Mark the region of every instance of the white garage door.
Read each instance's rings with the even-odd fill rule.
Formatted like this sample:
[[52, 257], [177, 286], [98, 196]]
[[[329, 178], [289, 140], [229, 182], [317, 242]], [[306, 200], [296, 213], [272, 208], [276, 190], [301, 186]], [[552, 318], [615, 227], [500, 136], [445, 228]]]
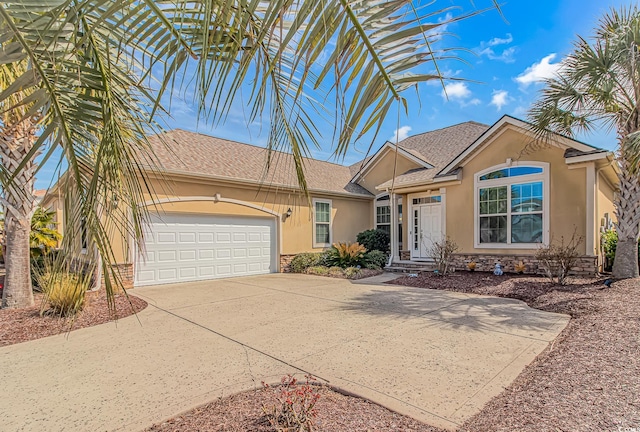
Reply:
[[153, 216], [146, 233], [146, 255], [139, 256], [136, 267], [135, 286], [154, 285], [229, 277], [270, 273], [276, 271], [275, 228], [275, 218], [172, 214], [164, 214], [160, 216]]

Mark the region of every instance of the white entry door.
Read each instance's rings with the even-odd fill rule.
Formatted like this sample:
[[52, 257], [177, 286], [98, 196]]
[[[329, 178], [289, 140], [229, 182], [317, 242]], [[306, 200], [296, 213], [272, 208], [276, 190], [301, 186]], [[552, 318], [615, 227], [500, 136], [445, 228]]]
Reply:
[[276, 272], [276, 249], [275, 218], [178, 214], [154, 215], [145, 233], [146, 254], [139, 254], [135, 268], [135, 285], [140, 286], [164, 284]]
[[442, 238], [441, 219], [441, 204], [429, 204], [418, 207], [419, 218], [418, 221], [419, 225], [418, 229], [419, 245], [419, 258], [430, 258], [430, 251], [434, 243], [438, 241]]

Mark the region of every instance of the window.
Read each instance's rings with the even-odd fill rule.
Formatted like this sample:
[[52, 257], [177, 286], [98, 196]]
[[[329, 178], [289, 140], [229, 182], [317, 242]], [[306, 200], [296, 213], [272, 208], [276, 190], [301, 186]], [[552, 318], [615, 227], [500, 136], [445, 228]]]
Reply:
[[[377, 198], [375, 202], [375, 228], [385, 231], [391, 237], [392, 233], [391, 232], [392, 220], [390, 200], [389, 195], [385, 194]], [[402, 225], [403, 221], [402, 216], [403, 212], [402, 205], [402, 199], [398, 197], [397, 202], [398, 230], [398, 240], [399, 250], [402, 250], [402, 234], [403, 236]]]
[[376, 205], [376, 228], [384, 231], [391, 236], [391, 208], [387, 201], [387, 205]]
[[429, 197], [414, 198], [412, 202], [413, 202], [413, 205], [427, 204], [440, 203], [442, 199], [441, 196], [427, 196]]
[[547, 241], [545, 236], [548, 210], [548, 206], [545, 202], [545, 194], [546, 174], [544, 168], [537, 166], [517, 166], [503, 168], [476, 176], [476, 196], [477, 212], [476, 247], [502, 247], [511, 245], [515, 248], [520, 247], [530, 247]]
[[332, 205], [330, 200], [319, 200], [313, 199], [314, 215], [313, 238], [313, 247], [325, 247], [331, 245], [331, 207]]

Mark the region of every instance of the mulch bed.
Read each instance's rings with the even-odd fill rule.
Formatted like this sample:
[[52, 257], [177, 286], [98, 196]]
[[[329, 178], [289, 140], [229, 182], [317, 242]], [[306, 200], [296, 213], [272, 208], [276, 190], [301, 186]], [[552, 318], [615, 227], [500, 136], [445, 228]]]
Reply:
[[[499, 395], [487, 404], [481, 412], [467, 421], [460, 430], [469, 431], [614, 431], [640, 427], [640, 280], [619, 281], [607, 289], [603, 279], [573, 279], [567, 286], [561, 287], [537, 277], [510, 275], [499, 277], [484, 273], [461, 272], [447, 277], [424, 274], [416, 278], [404, 277], [390, 283], [410, 286], [498, 296], [523, 300], [532, 307], [547, 311], [570, 314], [572, 319], [560, 336]], [[148, 431], [271, 431], [260, 408], [264, 404], [273, 402], [266, 391], [251, 391], [218, 400], [160, 424], [152, 426]], [[400, 431], [433, 432], [439, 430], [358, 398], [342, 395], [323, 387], [318, 405], [317, 431]]]
[[14, 310], [8, 309], [0, 309], [0, 347], [33, 340], [82, 328], [101, 324], [131, 315], [140, 311], [148, 305], [145, 301], [134, 296], [127, 297], [123, 294], [117, 294], [115, 298], [115, 314], [109, 311], [105, 293], [101, 291], [87, 293], [85, 305], [83, 309], [73, 320], [49, 315], [41, 316], [40, 312], [44, 294], [35, 293], [35, 306], [27, 309]]
[[[262, 390], [246, 392], [220, 399], [162, 423], [154, 425], [145, 431], [152, 432], [170, 432], [187, 431], [210, 432], [270, 432], [274, 430], [269, 424], [262, 410], [262, 405], [271, 406], [277, 402], [270, 392]], [[398, 414], [362, 399], [343, 395], [324, 386], [318, 390], [320, 397], [316, 405], [317, 413], [314, 430], [321, 431], [349, 432], [354, 431], [398, 432], [445, 432], [440, 429], [435, 428]]]

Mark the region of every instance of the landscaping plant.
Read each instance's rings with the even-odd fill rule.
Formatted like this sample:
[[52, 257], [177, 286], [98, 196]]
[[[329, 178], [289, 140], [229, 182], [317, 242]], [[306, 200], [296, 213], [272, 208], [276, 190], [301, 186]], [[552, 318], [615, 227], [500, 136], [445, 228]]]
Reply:
[[377, 229], [370, 229], [357, 234], [356, 239], [357, 243], [361, 244], [369, 251], [375, 251], [388, 252], [390, 249], [390, 239], [389, 234], [385, 231]]
[[45, 294], [45, 302], [42, 307], [41, 313], [49, 313], [66, 317], [72, 316], [79, 312], [84, 307], [85, 295], [90, 285], [90, 277], [86, 275], [76, 273], [45, 269], [42, 273], [37, 276], [37, 282], [39, 286]]
[[295, 256], [290, 263], [289, 268], [291, 272], [296, 273], [304, 273], [308, 268], [322, 265], [321, 261], [323, 257], [322, 253], [300, 253]]
[[315, 407], [320, 397], [318, 390], [318, 386], [312, 383], [315, 378], [310, 375], [305, 375], [306, 381], [304, 384], [299, 384], [296, 378], [291, 375], [286, 375], [281, 380], [281, 384], [275, 387], [263, 382], [262, 383], [264, 390], [271, 393], [277, 402], [271, 405], [263, 404], [262, 409], [270, 425], [278, 432], [310, 432], [314, 430], [314, 420], [317, 415]]
[[387, 254], [379, 250], [371, 250], [365, 253], [364, 258], [365, 267], [371, 269], [381, 269], [386, 265], [388, 258]]
[[451, 266], [453, 255], [459, 248], [457, 244], [449, 236], [445, 236], [432, 244], [428, 249], [428, 254], [435, 262], [437, 266], [438, 274], [443, 275], [447, 275], [452, 270], [452, 266]]
[[327, 255], [327, 265], [332, 266], [336, 266], [341, 268], [361, 266], [364, 262], [364, 257], [367, 250], [364, 246], [356, 242], [356, 243], [335, 243]]
[[54, 212], [45, 209], [41, 207], [37, 207], [31, 219], [31, 229], [29, 238], [31, 258], [38, 258], [51, 252], [58, 244], [62, 236], [53, 226], [55, 226], [54, 217]]
[[580, 255], [578, 248], [582, 241], [582, 237], [577, 235], [575, 230], [570, 240], [565, 245], [565, 240], [563, 236], [559, 244], [551, 242], [548, 246], [540, 247], [537, 251], [535, 257], [539, 262], [549, 280], [554, 283], [565, 285], [570, 272], [575, 265]]

